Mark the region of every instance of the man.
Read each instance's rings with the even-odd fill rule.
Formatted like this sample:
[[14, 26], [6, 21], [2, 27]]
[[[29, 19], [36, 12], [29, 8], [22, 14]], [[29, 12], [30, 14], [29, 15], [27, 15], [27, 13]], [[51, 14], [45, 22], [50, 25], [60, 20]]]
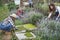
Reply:
[[11, 38], [11, 29], [15, 28], [15, 27], [14, 23], [16, 18], [17, 18], [17, 15], [16, 14], [12, 14], [6, 18], [0, 25], [0, 31], [4, 31], [5, 34], [3, 35], [2, 39], [5, 40], [10, 40]]

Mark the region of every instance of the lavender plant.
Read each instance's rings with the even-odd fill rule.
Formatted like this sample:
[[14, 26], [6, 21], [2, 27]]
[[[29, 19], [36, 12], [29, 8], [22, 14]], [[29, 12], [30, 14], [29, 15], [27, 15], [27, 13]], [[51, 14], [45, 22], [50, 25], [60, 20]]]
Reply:
[[60, 22], [57, 22], [53, 20], [42, 20], [41, 22], [40, 20], [39, 27], [35, 30], [33, 31], [36, 35], [37, 36], [36, 40], [60, 40], [60, 33], [59, 35], [60, 31]]
[[39, 13], [37, 13], [33, 12], [35, 13], [30, 13], [23, 15], [26, 17], [22, 20], [26, 23], [30, 23], [34, 24], [40, 19], [41, 20], [43, 16], [43, 14]]

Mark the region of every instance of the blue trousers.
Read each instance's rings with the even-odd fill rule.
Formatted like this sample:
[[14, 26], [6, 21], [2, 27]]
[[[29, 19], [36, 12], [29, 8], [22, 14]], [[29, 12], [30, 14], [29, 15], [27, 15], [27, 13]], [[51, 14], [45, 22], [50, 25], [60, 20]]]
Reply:
[[2, 25], [4, 24], [0, 23], [0, 30], [6, 31], [9, 32], [11, 31], [12, 27], [11, 23], [6, 24], [8, 25]]

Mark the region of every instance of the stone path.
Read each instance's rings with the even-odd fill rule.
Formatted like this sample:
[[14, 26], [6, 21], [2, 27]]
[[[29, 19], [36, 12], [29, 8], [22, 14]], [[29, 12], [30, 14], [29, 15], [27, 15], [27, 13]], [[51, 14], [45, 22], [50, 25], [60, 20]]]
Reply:
[[25, 33], [15, 32], [17, 33], [15, 33], [17, 37], [19, 40], [30, 39], [36, 38], [36, 36], [31, 32], [30, 32], [33, 36], [34, 37], [29, 37], [25, 36]]
[[25, 33], [18, 33], [20, 32], [16, 33], [18, 32], [15, 33], [17, 37], [19, 40], [24, 39], [27, 37], [23, 34]]

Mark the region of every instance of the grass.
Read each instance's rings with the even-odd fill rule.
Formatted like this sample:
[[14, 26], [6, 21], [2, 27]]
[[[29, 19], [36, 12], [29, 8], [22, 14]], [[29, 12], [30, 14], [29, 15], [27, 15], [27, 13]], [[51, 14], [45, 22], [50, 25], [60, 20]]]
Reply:
[[29, 37], [33, 37], [33, 36], [30, 32], [27, 32], [26, 31], [25, 36]]
[[30, 24], [26, 24], [24, 25], [26, 29], [31, 29], [34, 28], [32, 29], [36, 28], [35, 25]]

